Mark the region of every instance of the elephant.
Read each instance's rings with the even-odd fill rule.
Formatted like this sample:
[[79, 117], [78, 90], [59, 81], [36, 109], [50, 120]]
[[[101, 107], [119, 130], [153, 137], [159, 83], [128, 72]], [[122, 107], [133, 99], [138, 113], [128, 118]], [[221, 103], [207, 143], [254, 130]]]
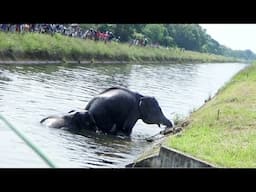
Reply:
[[50, 116], [39, 121], [42, 123], [47, 120], [51, 119], [52, 121], [48, 126], [58, 128], [65, 127], [70, 130], [80, 130], [85, 129], [89, 130], [100, 131], [106, 134], [116, 135], [120, 133], [126, 136], [130, 136], [133, 128], [137, 121], [137, 120], [141, 119], [144, 123], [149, 124], [157, 124], [160, 128], [160, 124], [164, 125], [169, 128], [174, 126], [171, 120], [167, 119], [163, 113], [155, 97], [141, 95], [140, 93], [132, 91], [126, 88], [118, 87], [112, 87], [105, 90], [93, 98], [87, 105], [84, 110], [78, 111], [72, 110], [67, 114], [63, 116]]
[[46, 123], [48, 127], [55, 128], [62, 128], [75, 131], [78, 130], [85, 128], [89, 130], [92, 130], [97, 131], [93, 128], [96, 128], [96, 123], [93, 118], [87, 110], [78, 111], [72, 110], [66, 115], [60, 116], [54, 116], [56, 115], [49, 116], [41, 120], [40, 123], [47, 121]]

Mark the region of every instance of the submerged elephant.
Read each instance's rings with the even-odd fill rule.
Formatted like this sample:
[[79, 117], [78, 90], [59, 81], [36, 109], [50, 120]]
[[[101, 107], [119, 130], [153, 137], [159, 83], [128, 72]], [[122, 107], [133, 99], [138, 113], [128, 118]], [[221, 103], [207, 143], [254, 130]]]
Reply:
[[64, 127], [68, 128], [70, 130], [80, 130], [85, 129], [97, 131], [101, 131], [104, 133], [116, 135], [118, 133], [122, 133], [128, 136], [130, 135], [135, 124], [140, 118], [144, 123], [151, 124], [164, 125], [168, 127], [174, 127], [171, 121], [165, 117], [157, 101], [154, 97], [144, 96], [136, 92], [134, 92], [124, 88], [113, 87], [108, 89], [107, 89], [91, 100], [87, 105], [83, 111], [76, 111], [72, 110], [66, 115], [60, 117], [54, 116], [50, 116], [39, 121], [42, 123], [47, 120], [51, 120], [48, 125], [51, 127], [59, 128]]

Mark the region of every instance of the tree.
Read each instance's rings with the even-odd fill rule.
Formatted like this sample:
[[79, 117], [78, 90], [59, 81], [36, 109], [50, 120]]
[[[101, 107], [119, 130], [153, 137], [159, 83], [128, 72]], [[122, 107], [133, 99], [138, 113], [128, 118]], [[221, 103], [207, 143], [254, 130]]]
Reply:
[[113, 31], [116, 26], [114, 25], [116, 24], [101, 24], [98, 26], [98, 30], [102, 32], [109, 31]]
[[114, 35], [118, 37], [119, 36], [120, 36], [120, 40], [121, 42], [125, 42], [129, 41], [132, 37], [132, 33], [133, 34], [135, 30], [133, 25], [129, 24], [116, 24], [116, 26], [114, 30]]
[[164, 37], [164, 33], [165, 29], [163, 25], [161, 24], [147, 24], [144, 28], [143, 30], [142, 30], [146, 37], [147, 37], [154, 43], [158, 43], [162, 41]]
[[176, 45], [172, 37], [170, 36], [166, 36], [164, 37], [162, 42], [164, 46], [169, 47], [176, 47]]
[[80, 27], [84, 29], [94, 28], [103, 32], [106, 31], [112, 31], [115, 37], [120, 36], [120, 42], [127, 42], [135, 38], [139, 39], [148, 38], [151, 42], [155, 43], [159, 43], [161, 45], [166, 46], [183, 48], [189, 50], [210, 53], [231, 57], [242, 58], [242, 59], [251, 60], [256, 59], [256, 54], [249, 49], [245, 50], [233, 50], [220, 44], [209, 35], [207, 33], [200, 25], [196, 24], [80, 24]]

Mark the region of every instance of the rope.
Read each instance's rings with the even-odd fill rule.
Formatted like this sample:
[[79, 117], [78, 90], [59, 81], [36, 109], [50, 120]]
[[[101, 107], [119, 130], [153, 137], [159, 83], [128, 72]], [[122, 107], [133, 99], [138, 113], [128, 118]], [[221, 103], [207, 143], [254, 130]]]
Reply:
[[154, 137], [156, 137], [156, 136], [161, 134], [161, 132], [160, 132], [156, 134], [146, 138], [144, 139], [148, 142], [150, 142], [154, 141]]
[[[182, 130], [182, 127], [180, 127], [176, 126], [178, 127], [166, 128], [165, 130], [161, 131], [158, 133], [152, 136], [146, 138], [144, 139], [148, 142], [154, 142], [152, 141], [157, 140], [167, 136], [167, 135], [174, 134]], [[158, 135], [162, 135], [162, 137], [156, 138], [155, 139], [153, 138], [157, 136]]]
[[44, 160], [44, 162], [52, 168], [56, 168], [56, 167], [49, 159], [49, 157], [48, 159], [44, 153], [43, 155], [43, 152], [38, 149], [40, 148], [38, 148], [30, 141], [29, 141], [28, 137], [27, 139], [23, 133], [22, 133], [10, 123], [1, 115], [0, 114], [0, 119], [13, 131], [14, 131], [16, 135], [22, 139], [32, 150]]

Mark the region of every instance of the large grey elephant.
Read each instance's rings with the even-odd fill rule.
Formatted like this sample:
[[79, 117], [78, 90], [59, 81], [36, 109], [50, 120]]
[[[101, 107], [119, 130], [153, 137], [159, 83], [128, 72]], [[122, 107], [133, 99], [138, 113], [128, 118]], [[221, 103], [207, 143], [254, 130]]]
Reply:
[[71, 130], [80, 130], [85, 129], [89, 130], [100, 131], [107, 134], [111, 134], [115, 135], [119, 133], [129, 136], [132, 132], [132, 130], [136, 122], [140, 119], [144, 122], [148, 124], [156, 124], [160, 127], [160, 124], [164, 125], [168, 127], [174, 127], [171, 121], [165, 117], [157, 101], [154, 97], [144, 96], [138, 93], [124, 88], [116, 87], [112, 87], [102, 92], [91, 100], [87, 105], [84, 110], [80, 111], [76, 111], [72, 110], [66, 115], [60, 117], [54, 116], [50, 116], [41, 120], [41, 124], [42, 123], [47, 120], [52, 120], [47, 124], [51, 127], [60, 128], [65, 127]]

